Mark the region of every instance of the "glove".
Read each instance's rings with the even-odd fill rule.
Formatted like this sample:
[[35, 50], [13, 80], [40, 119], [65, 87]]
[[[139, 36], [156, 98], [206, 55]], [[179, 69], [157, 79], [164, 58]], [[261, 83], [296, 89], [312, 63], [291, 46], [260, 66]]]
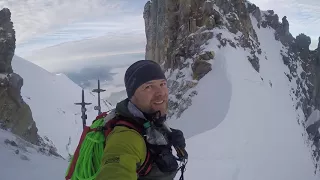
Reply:
[[154, 160], [160, 170], [160, 171], [165, 172], [173, 172], [177, 170], [178, 168], [178, 163], [175, 156], [172, 154], [171, 150], [172, 149], [164, 148], [159, 155], [155, 157], [155, 160]]
[[183, 148], [183, 150], [186, 146], [185, 139], [182, 131], [177, 129], [175, 129], [169, 128], [173, 131], [169, 133], [168, 136], [169, 143], [175, 147]]
[[148, 144], [148, 147], [151, 152], [153, 155], [152, 157], [157, 166], [161, 172], [172, 172], [177, 170], [178, 168], [178, 163], [175, 156], [172, 153], [172, 151], [171, 146], [165, 145], [156, 145]]

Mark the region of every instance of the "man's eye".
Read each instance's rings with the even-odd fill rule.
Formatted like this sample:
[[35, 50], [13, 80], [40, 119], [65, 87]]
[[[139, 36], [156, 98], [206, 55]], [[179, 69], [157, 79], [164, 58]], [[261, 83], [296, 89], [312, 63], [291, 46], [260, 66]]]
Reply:
[[150, 89], [151, 87], [151, 85], [147, 85], [146, 87], [145, 85], [145, 89]]
[[160, 86], [166, 86], [166, 85], [165, 81], [164, 83], [161, 83]]

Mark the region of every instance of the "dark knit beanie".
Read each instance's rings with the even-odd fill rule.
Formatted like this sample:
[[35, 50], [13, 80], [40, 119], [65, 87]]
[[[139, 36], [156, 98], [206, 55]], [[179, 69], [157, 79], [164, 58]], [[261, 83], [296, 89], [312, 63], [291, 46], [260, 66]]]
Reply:
[[143, 84], [149, 81], [154, 80], [162, 79], [166, 79], [166, 78], [159, 64], [151, 60], [139, 60], [131, 65], [127, 70], [125, 74], [124, 80], [128, 98], [130, 99], [134, 94], [137, 88], [141, 86]]

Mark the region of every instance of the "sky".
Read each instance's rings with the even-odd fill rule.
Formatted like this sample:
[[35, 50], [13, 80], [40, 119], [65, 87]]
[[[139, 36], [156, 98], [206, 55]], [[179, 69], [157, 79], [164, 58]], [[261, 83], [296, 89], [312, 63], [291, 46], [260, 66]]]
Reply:
[[46, 0], [26, 0], [22, 1], [14, 0], [2, 0], [0, 3], [0, 8], [5, 7], [10, 8], [15, 29], [17, 42], [16, 54], [42, 67], [51, 72], [68, 72], [81, 71], [82, 68], [101, 66], [122, 66], [131, 63], [136, 60], [144, 58], [145, 44], [144, 22], [142, 11], [147, 0], [135, 0], [133, 4], [131, 0]]
[[[17, 42], [16, 54], [42, 67], [51, 72], [79, 72], [82, 68], [105, 67], [103, 66], [120, 68], [140, 59], [144, 59], [145, 45], [146, 42], [143, 15], [144, 5], [148, 0], [48, 0], [26, 0], [22, 1], [14, 0], [2, 0], [0, 3], [0, 8], [5, 7], [10, 8], [15, 29]], [[272, 9], [278, 14], [281, 19], [285, 14], [290, 24], [290, 32], [295, 36], [303, 32], [312, 38], [311, 50], [317, 47], [319, 34], [317, 30], [320, 28], [320, 1], [314, 0], [251, 0], [251, 2], [256, 4], [262, 10]]]

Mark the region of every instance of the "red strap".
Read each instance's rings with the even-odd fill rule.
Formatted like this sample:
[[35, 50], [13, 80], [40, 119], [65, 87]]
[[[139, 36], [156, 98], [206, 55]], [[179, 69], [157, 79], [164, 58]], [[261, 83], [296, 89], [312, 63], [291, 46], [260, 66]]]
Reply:
[[147, 153], [146, 158], [144, 162], [137, 171], [137, 172], [140, 176], [144, 176], [148, 174], [150, 171], [152, 167], [151, 158], [150, 152], [148, 149]]
[[107, 116], [107, 112], [105, 112], [101, 113], [101, 114], [97, 116], [95, 120], [106, 117]]
[[142, 133], [142, 128], [135, 125], [127, 121], [123, 120], [117, 120], [119, 121], [115, 124], [118, 125], [123, 125], [133, 129], [140, 133]]
[[146, 175], [151, 171], [152, 167], [152, 163], [149, 163], [149, 164], [148, 168], [147, 168], [145, 173], [139, 176], [145, 176]]
[[85, 138], [86, 135], [90, 129], [90, 127], [86, 126], [85, 127], [83, 131], [79, 142], [73, 157], [72, 162], [69, 169], [67, 176], [65, 177], [66, 179], [67, 180], [71, 179], [72, 176], [75, 168], [76, 164], [79, 154], [81, 146], [82, 143]]
[[133, 124], [129, 122], [124, 120], [112, 119], [107, 122], [105, 128], [106, 126], [105, 132], [105, 136], [106, 138], [113, 129], [113, 127], [109, 128], [108, 127], [109, 124], [114, 124], [114, 126], [120, 126], [122, 125], [135, 130], [141, 134], [142, 133], [142, 129], [140, 127], [136, 126]]

